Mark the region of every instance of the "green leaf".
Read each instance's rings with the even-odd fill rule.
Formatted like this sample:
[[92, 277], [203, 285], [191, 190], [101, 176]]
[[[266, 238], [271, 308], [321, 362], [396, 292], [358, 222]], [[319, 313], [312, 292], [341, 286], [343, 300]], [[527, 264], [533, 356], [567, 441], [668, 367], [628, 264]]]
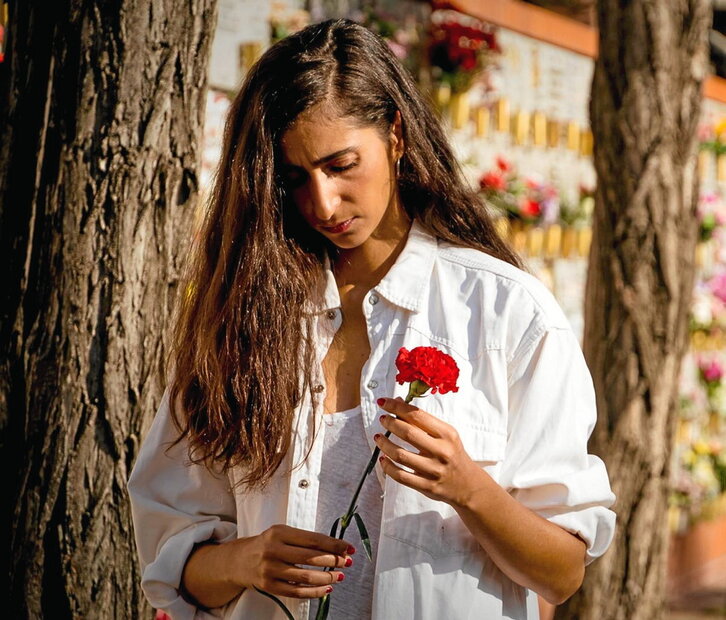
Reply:
[[315, 620], [326, 620], [328, 616], [330, 603], [330, 595], [326, 595], [319, 599], [319, 604], [318, 609]]
[[334, 538], [338, 537], [337, 536], [338, 525], [341, 520], [339, 516], [334, 522], [330, 532], [330, 537]]
[[370, 538], [361, 516], [357, 512], [353, 514], [353, 516], [356, 522], [365, 551], [369, 561], [372, 561], [372, 551], [371, 547]]
[[273, 595], [262, 590], [255, 586], [254, 585], [255, 590], [265, 596], [273, 600], [283, 611], [288, 619], [289, 620], [296, 620], [292, 614], [286, 606], [280, 599]]

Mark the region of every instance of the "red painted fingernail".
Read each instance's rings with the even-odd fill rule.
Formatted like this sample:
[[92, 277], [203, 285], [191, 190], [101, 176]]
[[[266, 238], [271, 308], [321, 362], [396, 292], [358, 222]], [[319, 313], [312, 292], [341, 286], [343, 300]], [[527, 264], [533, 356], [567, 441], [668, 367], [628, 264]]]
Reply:
[[379, 421], [383, 422], [386, 418], [388, 416], [384, 415], [382, 415], [379, 417]]
[[374, 435], [374, 441], [377, 441], [381, 436], [381, 434], [377, 434], [379, 433], [375, 434]]
[[346, 558], [345, 563], [344, 562], [345, 567], [349, 567], [351, 566], [353, 562], [352, 558]]
[[327, 586], [325, 590], [326, 593], [331, 593], [333, 590], [332, 586]]
[[[347, 553], [350, 555], [354, 554], [356, 551], [355, 547], [351, 545], [349, 545], [347, 549]], [[352, 563], [352, 560], [351, 561]]]
[[384, 455], [379, 457], [379, 462], [383, 463], [385, 459]]
[[344, 580], [345, 579], [345, 575], [343, 573], [339, 573], [338, 576], [337, 581], [339, 582]]
[[384, 398], [381, 398], [377, 399], [377, 403], [380, 407], [381, 406], [385, 403], [386, 399]]

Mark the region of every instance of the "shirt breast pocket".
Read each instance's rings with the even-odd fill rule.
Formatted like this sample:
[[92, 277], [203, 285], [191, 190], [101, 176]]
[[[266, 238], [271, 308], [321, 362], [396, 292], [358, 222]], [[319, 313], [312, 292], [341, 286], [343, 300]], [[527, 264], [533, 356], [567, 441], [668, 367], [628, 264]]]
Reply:
[[[479, 545], [454, 509], [445, 502], [430, 499], [418, 491], [386, 478], [384, 507], [381, 532], [382, 536], [397, 540], [435, 559], [456, 555], [476, 553], [480, 549]], [[458, 430], [463, 444], [469, 456], [490, 474], [496, 480], [500, 464], [503, 458], [506, 441], [505, 435], [475, 427], [465, 427], [459, 426]]]

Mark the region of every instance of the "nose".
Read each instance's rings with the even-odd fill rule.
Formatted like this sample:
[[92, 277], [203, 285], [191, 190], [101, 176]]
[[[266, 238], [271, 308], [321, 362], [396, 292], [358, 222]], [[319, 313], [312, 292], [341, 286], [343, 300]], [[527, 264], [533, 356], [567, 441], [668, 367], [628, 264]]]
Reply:
[[341, 203], [341, 198], [336, 186], [335, 179], [330, 178], [323, 174], [311, 175], [309, 183], [309, 198], [313, 214], [319, 221], [324, 222], [330, 220]]

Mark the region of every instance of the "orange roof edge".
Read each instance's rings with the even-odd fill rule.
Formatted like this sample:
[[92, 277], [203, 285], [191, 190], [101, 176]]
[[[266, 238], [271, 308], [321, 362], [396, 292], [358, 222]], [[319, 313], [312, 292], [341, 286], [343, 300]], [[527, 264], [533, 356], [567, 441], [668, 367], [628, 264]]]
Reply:
[[[517, 0], [449, 0], [440, 3], [482, 20], [556, 46], [593, 58], [597, 57], [598, 43], [597, 29], [535, 5], [528, 4]], [[704, 97], [726, 103], [726, 79], [711, 75], [704, 83], [703, 91]]]

